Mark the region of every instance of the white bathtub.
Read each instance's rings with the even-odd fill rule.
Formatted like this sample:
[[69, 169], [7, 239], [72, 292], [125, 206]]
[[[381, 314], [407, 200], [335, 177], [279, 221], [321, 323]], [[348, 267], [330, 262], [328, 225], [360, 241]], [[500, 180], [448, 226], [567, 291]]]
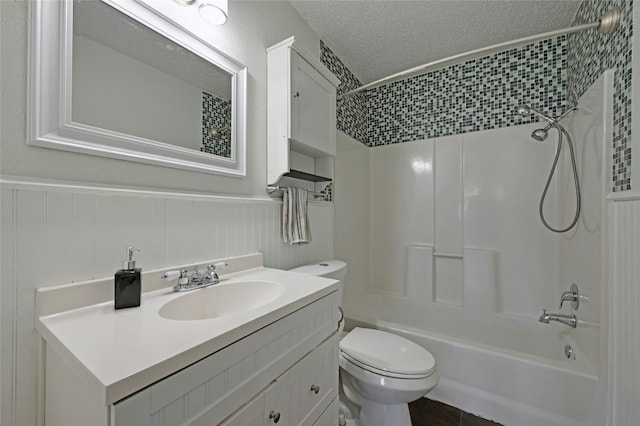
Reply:
[[[439, 385], [427, 396], [484, 418], [494, 420], [507, 426], [601, 426], [599, 415], [603, 410], [596, 404], [599, 381], [595, 370], [577, 346], [566, 333], [558, 333], [562, 328], [545, 328], [542, 324], [539, 332], [522, 332], [505, 338], [500, 347], [487, 345], [468, 340], [463, 340], [382, 321], [371, 322], [360, 319], [348, 318], [347, 329], [357, 326], [376, 328], [403, 336], [423, 346], [433, 354], [441, 379]], [[575, 359], [566, 359], [564, 355], [564, 345], [570, 343], [575, 352]], [[518, 344], [526, 345], [518, 351]], [[501, 333], [496, 330], [494, 336]]]

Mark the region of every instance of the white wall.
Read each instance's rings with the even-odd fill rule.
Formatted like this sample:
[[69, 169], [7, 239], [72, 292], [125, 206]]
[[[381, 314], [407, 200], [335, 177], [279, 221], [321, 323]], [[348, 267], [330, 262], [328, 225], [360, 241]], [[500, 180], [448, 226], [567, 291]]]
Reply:
[[352, 309], [350, 304], [356, 301], [361, 293], [365, 290], [369, 280], [370, 215], [369, 211], [370, 195], [369, 191], [370, 167], [370, 149], [361, 143], [342, 132], [337, 131], [337, 153], [335, 161], [334, 208], [335, 221], [334, 236], [334, 248], [335, 258], [348, 261], [348, 269], [345, 281], [343, 306], [346, 312]]
[[140, 137], [189, 148], [199, 151], [202, 144], [203, 113], [202, 108], [203, 89], [143, 63], [83, 36], [74, 35], [73, 92], [72, 90], [73, 121]]
[[[247, 177], [242, 179], [218, 176], [35, 147], [26, 144], [27, 100], [27, 1], [4, 2], [0, 3], [1, 83], [1, 123], [0, 167], [2, 174], [2, 243], [0, 355], [1, 387], [1, 425], [36, 426], [39, 416], [37, 403], [38, 339], [34, 331], [34, 289], [52, 284], [108, 276], [121, 266], [122, 249], [131, 243], [141, 248], [139, 264], [144, 269], [257, 251], [264, 251], [267, 265], [286, 268], [333, 256], [333, 208], [327, 204], [314, 204], [311, 208], [313, 245], [293, 248], [283, 245], [279, 235], [279, 204], [265, 197], [266, 173], [266, 48], [292, 35], [309, 50], [319, 54], [319, 38], [287, 2], [266, 2], [230, 1], [229, 21], [222, 27], [198, 27], [193, 30], [225, 53], [248, 67]], [[230, 198], [216, 198], [220, 194], [231, 194]]]

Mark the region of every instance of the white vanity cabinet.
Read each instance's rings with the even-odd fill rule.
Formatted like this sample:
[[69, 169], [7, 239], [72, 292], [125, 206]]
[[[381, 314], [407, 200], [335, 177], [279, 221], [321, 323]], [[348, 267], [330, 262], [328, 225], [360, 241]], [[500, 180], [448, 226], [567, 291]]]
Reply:
[[91, 396], [92, 392], [78, 372], [72, 370], [47, 344], [46, 353], [46, 385], [45, 416], [47, 426], [115, 426], [242, 425], [323, 425], [337, 416], [338, 374], [338, 342], [337, 323], [339, 302], [337, 292], [326, 295], [250, 334], [214, 353], [108, 406], [102, 405]]
[[339, 80], [314, 56], [296, 43], [293, 37], [267, 49], [267, 87], [268, 147], [267, 154], [268, 184], [274, 184], [285, 174], [295, 169], [313, 175], [333, 175], [333, 162], [336, 152], [336, 90]]
[[338, 369], [337, 332], [333, 335], [284, 374], [275, 380], [273, 384], [223, 423], [224, 426], [269, 425], [276, 424], [282, 425], [315, 425], [324, 420], [325, 415], [331, 416], [333, 411], [337, 412], [337, 408], [332, 402], [337, 398], [338, 377], [336, 373]]

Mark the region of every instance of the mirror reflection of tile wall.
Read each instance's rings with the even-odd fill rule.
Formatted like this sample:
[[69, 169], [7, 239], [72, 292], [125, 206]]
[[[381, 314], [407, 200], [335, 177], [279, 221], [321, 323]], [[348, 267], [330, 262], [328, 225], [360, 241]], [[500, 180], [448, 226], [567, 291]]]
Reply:
[[231, 159], [231, 101], [221, 99], [203, 91], [202, 93], [202, 144], [201, 151]]

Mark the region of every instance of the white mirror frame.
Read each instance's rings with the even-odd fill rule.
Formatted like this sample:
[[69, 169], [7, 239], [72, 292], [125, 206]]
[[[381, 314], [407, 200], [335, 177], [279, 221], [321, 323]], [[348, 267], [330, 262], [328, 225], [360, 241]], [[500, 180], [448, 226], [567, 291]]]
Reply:
[[231, 159], [152, 140], [103, 129], [72, 121], [72, 74], [73, 0], [37, 0], [31, 2], [30, 19], [29, 110], [29, 131], [28, 144], [38, 146], [196, 171], [241, 177], [246, 175], [246, 124], [247, 68], [216, 50], [211, 46], [140, 3], [131, 1], [101, 0], [229, 73], [232, 78], [232, 121], [231, 130], [232, 152]]

